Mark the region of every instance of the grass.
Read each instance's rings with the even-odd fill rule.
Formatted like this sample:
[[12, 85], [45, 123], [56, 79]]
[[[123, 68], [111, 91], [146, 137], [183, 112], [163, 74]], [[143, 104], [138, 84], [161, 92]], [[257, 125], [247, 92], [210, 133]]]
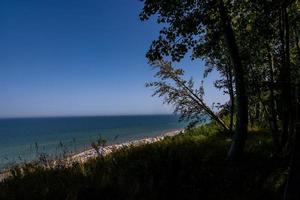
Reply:
[[184, 134], [173, 137], [168, 137], [162, 141], [132, 148], [124, 148], [103, 158], [93, 159], [84, 164], [75, 164], [69, 168], [60, 167], [53, 169], [45, 169], [38, 165], [28, 165], [22, 173], [18, 169], [14, 170], [14, 176], [0, 184], [0, 199], [130, 199], [247, 199], [281, 199], [285, 180], [285, 163], [272, 156], [272, 141], [269, 133], [257, 130], [250, 132], [248, 140], [244, 159], [237, 163], [231, 163], [226, 160], [227, 151], [231, 142], [230, 138], [219, 132], [213, 125], [209, 124], [189, 131]]

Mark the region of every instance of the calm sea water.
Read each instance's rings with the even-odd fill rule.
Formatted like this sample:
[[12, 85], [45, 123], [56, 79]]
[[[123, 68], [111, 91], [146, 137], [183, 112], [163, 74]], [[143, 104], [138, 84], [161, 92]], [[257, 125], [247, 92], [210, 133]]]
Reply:
[[173, 115], [149, 115], [147, 116], [113, 116], [91, 117], [68, 117], [46, 118], [3, 119], [0, 119], [0, 170], [13, 164], [32, 160], [37, 158], [37, 154], [43, 153], [60, 155], [63, 151], [73, 152], [77, 152], [90, 147], [91, 142], [100, 137], [106, 139], [110, 143], [116, 143], [124, 141], [142, 138], [148, 136], [152, 136], [157, 135], [165, 131], [169, 131], [183, 127], [187, 124], [178, 122], [178, 117]]

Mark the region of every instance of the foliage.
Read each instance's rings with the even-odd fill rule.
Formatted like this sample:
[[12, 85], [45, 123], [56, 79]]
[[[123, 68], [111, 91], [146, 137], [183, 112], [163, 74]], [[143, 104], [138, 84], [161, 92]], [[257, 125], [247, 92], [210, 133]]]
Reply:
[[208, 115], [212, 120], [213, 119], [226, 130], [228, 130], [228, 128], [224, 122], [206, 105], [203, 99], [204, 91], [202, 86], [198, 89], [194, 89], [194, 83], [192, 77], [189, 81], [185, 81], [182, 76], [183, 76], [184, 72], [182, 69], [175, 69], [172, 67], [170, 62], [156, 61], [151, 64], [155, 67], [159, 69], [155, 76], [162, 80], [151, 82], [146, 84], [147, 87], [152, 87], [156, 90], [153, 95], [164, 96], [164, 103], [173, 104], [175, 107], [175, 112], [181, 114], [181, 119], [187, 119], [191, 124], [195, 125], [196, 123], [205, 121]]
[[[157, 39], [153, 41], [146, 55], [151, 64], [157, 60], [168, 60], [174, 62], [179, 62], [187, 55], [192, 55], [190, 59], [200, 59], [205, 61], [205, 76], [214, 69], [220, 71], [221, 79], [215, 82], [216, 88], [224, 88], [230, 97], [230, 102], [220, 106], [229, 110], [230, 115], [229, 130], [232, 130], [235, 123], [235, 135], [228, 155], [230, 159], [237, 160], [242, 157], [247, 135], [248, 122], [251, 126], [258, 126], [262, 128], [269, 128], [273, 139], [274, 146], [274, 153], [283, 157], [289, 157], [300, 144], [296, 134], [299, 130], [299, 107], [300, 97], [299, 88], [300, 58], [299, 37], [300, 5], [299, 0], [273, 0], [263, 1], [259, 0], [245, 1], [210, 0], [206, 1], [196, 0], [169, 1], [164, 0], [143, 0], [144, 6], [139, 17], [144, 22], [151, 17], [155, 18], [157, 23], [162, 27]], [[184, 110], [183, 115], [188, 111], [194, 115], [201, 114], [203, 110], [195, 109], [197, 103], [189, 101]], [[182, 101], [175, 101], [177, 107], [182, 105]], [[156, 91], [160, 92], [160, 85], [156, 85]], [[170, 91], [164, 91], [168, 97]], [[201, 100], [204, 94], [200, 94]]]

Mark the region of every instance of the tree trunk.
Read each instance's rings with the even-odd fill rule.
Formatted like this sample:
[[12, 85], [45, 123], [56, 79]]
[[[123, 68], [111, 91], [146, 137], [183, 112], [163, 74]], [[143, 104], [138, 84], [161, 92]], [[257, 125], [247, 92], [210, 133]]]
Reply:
[[291, 97], [291, 90], [290, 83], [291, 85], [290, 72], [290, 55], [289, 50], [290, 52], [289, 43], [289, 24], [287, 11], [286, 6], [281, 9], [280, 25], [281, 52], [281, 68], [280, 72], [281, 84], [281, 94], [282, 104], [281, 102], [282, 112], [281, 116], [282, 122], [282, 130], [281, 145], [282, 147], [286, 146], [286, 144], [290, 135], [291, 127], [291, 104], [292, 106]]
[[274, 59], [272, 54], [270, 52], [269, 60], [270, 64], [269, 62], [270, 83], [269, 87], [270, 91], [270, 127], [272, 132], [272, 136], [275, 149], [275, 152], [280, 152], [279, 133], [277, 121], [277, 117], [275, 100], [274, 89], [274, 71], [273, 73], [274, 65]]
[[234, 112], [234, 108], [235, 104], [234, 102], [234, 98], [233, 83], [231, 70], [230, 69], [229, 78], [229, 87], [230, 103], [230, 120], [229, 129], [231, 134], [233, 132], [233, 128]]
[[223, 24], [224, 37], [228, 48], [231, 59], [232, 64], [235, 77], [236, 97], [237, 113], [236, 130], [234, 138], [227, 157], [231, 160], [237, 160], [242, 157], [246, 139], [247, 135], [248, 115], [248, 106], [246, 93], [245, 78], [245, 69], [243, 68], [238, 47], [236, 41], [235, 36], [232, 29], [230, 20], [225, 7], [223, 0], [219, 0], [219, 10], [222, 24]]
[[261, 106], [260, 102], [258, 102], [255, 107], [256, 108], [255, 115], [255, 120], [256, 124], [260, 121], [261, 117]]
[[230, 130], [223, 120], [212, 111], [198, 96], [181, 81], [176, 77], [173, 77], [173, 80], [177, 82], [179, 84], [189, 93], [189, 97], [202, 108], [206, 111], [206, 113], [220, 125], [226, 132]]
[[227, 86], [228, 91], [230, 99], [230, 116], [229, 131], [231, 135], [233, 132], [233, 128], [234, 112], [234, 97], [233, 82], [233, 78], [232, 71], [229, 64], [227, 65], [226, 66], [226, 70]]

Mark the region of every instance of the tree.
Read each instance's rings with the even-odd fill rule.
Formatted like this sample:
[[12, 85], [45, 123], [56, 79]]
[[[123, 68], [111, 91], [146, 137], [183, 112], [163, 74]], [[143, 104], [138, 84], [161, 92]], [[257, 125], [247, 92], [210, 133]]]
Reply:
[[161, 60], [170, 60], [178, 63], [186, 54], [191, 54], [193, 59], [200, 59], [205, 60], [208, 74], [212, 69], [218, 70], [222, 76], [221, 80], [217, 80], [215, 85], [219, 88], [226, 88], [230, 96], [231, 102], [231, 116], [236, 115], [235, 136], [228, 155], [230, 159], [236, 160], [242, 157], [247, 134], [248, 122], [253, 125], [270, 130], [273, 140], [274, 148], [272, 153], [276, 158], [291, 159], [288, 182], [285, 194], [285, 199], [295, 199], [300, 198], [296, 188], [300, 184], [299, 161], [299, 110], [300, 46], [299, 42], [300, 24], [300, 5], [299, 0], [273, 0], [263, 1], [259, 0], [241, 1], [210, 0], [206, 1], [194, 0], [169, 1], [164, 0], [144, 0], [144, 7], [140, 16], [142, 20], [147, 20], [151, 16], [157, 17], [157, 22], [164, 25], [157, 40], [153, 41], [147, 56], [150, 61]]
[[228, 154], [229, 159], [234, 160], [239, 159], [242, 155], [246, 139], [247, 134], [248, 118], [248, 107], [245, 80], [245, 70], [242, 63], [240, 56], [240, 52], [236, 40], [227, 11], [223, 1], [224, 0], [220, 0], [218, 3], [220, 16], [223, 29], [224, 36], [230, 56], [235, 76], [235, 81], [237, 105], [237, 117], [235, 138], [232, 144]]
[[159, 69], [155, 76], [161, 80], [159, 81], [151, 82], [145, 85], [148, 87], [154, 87], [155, 91], [153, 95], [164, 96], [165, 100], [164, 99], [165, 103], [172, 104], [175, 106], [175, 112], [181, 113], [181, 118], [184, 119], [185, 118], [193, 121], [189, 124], [194, 124], [205, 119], [207, 115], [212, 119], [213, 119], [226, 131], [230, 130], [229, 129], [222, 119], [215, 114], [205, 103], [203, 99], [204, 91], [202, 86], [198, 89], [194, 89], [194, 83], [192, 78], [188, 81], [184, 80], [182, 76], [183, 76], [184, 72], [182, 69], [175, 69], [172, 67], [170, 62], [156, 61], [151, 64], [155, 67]]
[[172, 1], [160, 0], [156, 1], [150, 0], [145, 0], [143, 10], [140, 15], [141, 20], [146, 20], [153, 15], [157, 16], [157, 22], [165, 24], [161, 31], [158, 39], [153, 42], [147, 54], [148, 59], [151, 61], [161, 60], [170, 57], [172, 61], [180, 61], [190, 49], [193, 54], [193, 58], [200, 58], [204, 59], [209, 57], [213, 53], [218, 52], [220, 42], [225, 38], [227, 50], [232, 64], [234, 74], [236, 97], [237, 113], [236, 132], [234, 140], [229, 152], [229, 158], [233, 160], [238, 159], [242, 154], [246, 138], [247, 132], [248, 115], [245, 74], [245, 70], [242, 64], [239, 51], [234, 32], [231, 26], [230, 18], [226, 7], [222, 1], [192, 1], [188, 0], [180, 1]]

